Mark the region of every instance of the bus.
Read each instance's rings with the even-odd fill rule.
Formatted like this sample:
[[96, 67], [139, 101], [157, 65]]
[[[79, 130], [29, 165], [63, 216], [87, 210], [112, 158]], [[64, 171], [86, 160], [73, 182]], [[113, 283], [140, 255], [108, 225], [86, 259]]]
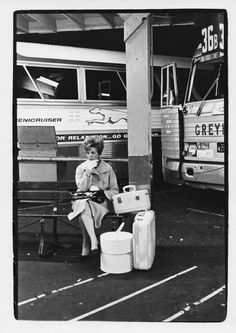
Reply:
[[161, 71], [161, 86], [162, 130], [162, 164], [164, 181], [174, 184], [182, 185], [184, 184], [204, 189], [225, 190], [225, 138], [224, 125], [225, 93], [227, 88], [226, 83], [226, 73], [224, 57], [224, 26], [223, 15], [219, 13], [208, 18], [207, 24], [202, 21], [201, 28], [202, 41], [199, 45], [193, 57], [184, 100], [183, 104], [179, 104], [178, 87], [176, 68], [174, 63], [163, 67]]
[[[102, 157], [109, 159], [128, 158], [127, 131], [126, 86], [126, 80], [125, 53], [122, 52], [75, 47], [22, 42], [16, 42], [16, 64], [14, 80], [17, 122], [17, 129], [27, 126], [54, 126], [55, 128], [59, 156], [71, 157], [76, 156], [86, 158], [81, 144], [87, 135], [101, 135], [106, 143]], [[152, 147], [153, 181], [157, 183], [162, 181], [161, 156], [161, 112], [160, 107], [161, 67], [174, 61], [178, 64], [178, 73], [181, 77], [182, 87], [179, 92], [184, 94], [191, 62], [190, 58], [155, 55], [151, 58], [152, 68], [152, 108], [151, 112], [152, 134]], [[69, 180], [74, 179], [74, 171], [78, 161], [59, 163], [59, 180]], [[128, 167], [127, 163], [121, 167], [114, 162], [113, 167], [119, 179], [128, 179]]]

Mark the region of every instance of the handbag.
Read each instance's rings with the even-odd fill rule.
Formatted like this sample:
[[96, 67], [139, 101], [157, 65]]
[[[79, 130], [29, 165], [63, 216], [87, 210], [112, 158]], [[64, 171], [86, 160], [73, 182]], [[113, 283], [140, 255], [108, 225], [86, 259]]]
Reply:
[[71, 193], [71, 199], [74, 200], [78, 200], [89, 199], [95, 202], [100, 204], [104, 202], [106, 198], [105, 194], [103, 190], [100, 190], [96, 191], [78, 191], [74, 193]]

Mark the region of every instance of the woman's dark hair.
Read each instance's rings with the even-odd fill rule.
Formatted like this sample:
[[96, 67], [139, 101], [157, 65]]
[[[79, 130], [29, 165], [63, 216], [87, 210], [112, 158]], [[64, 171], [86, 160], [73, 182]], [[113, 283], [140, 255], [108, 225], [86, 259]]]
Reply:
[[101, 155], [104, 147], [104, 142], [102, 138], [98, 136], [87, 136], [83, 143], [83, 148], [84, 148], [86, 152], [90, 150], [89, 149], [93, 147], [94, 148], [96, 149], [99, 155]]

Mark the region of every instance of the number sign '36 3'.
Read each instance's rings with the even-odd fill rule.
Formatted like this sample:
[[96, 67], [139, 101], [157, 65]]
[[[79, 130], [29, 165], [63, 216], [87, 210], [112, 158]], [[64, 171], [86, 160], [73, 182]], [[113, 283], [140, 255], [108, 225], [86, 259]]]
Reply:
[[201, 31], [202, 37], [202, 54], [204, 55], [212, 53], [221, 51], [222, 53], [224, 50], [224, 27], [223, 14], [216, 14], [208, 18], [207, 22], [202, 23], [202, 27]]

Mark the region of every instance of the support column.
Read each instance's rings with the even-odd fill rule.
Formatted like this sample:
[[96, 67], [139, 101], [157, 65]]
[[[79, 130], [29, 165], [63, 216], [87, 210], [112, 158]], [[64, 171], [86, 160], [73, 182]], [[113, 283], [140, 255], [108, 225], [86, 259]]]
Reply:
[[152, 175], [151, 158], [152, 153], [151, 148], [151, 108], [150, 85], [150, 65], [151, 33], [150, 14], [144, 13], [130, 15], [125, 22], [124, 29], [124, 37], [126, 45], [126, 71], [127, 93], [127, 108], [128, 130], [128, 151], [129, 173], [129, 184], [133, 184], [139, 189], [146, 189], [151, 190], [151, 179]]

